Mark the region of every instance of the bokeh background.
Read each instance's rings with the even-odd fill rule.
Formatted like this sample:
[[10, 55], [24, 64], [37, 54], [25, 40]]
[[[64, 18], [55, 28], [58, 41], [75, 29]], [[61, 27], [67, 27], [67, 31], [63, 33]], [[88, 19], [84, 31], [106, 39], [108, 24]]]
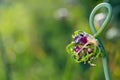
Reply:
[[[100, 36], [105, 46], [108, 53], [110, 71], [112, 80], [120, 80], [120, 24], [120, 0], [65, 0], [0, 0], [0, 80], [105, 80], [102, 65], [102, 61], [100, 57], [96, 62], [97, 66], [95, 67], [91, 67], [87, 64], [77, 64], [72, 61], [71, 56], [66, 53], [65, 49], [67, 44], [69, 44], [71, 40], [72, 40], [71, 35], [74, 31], [79, 29], [87, 32], [92, 34], [89, 27], [89, 23], [88, 22], [90, 13], [94, 7], [98, 4], [102, 2], [108, 2], [112, 5], [113, 9], [113, 14], [112, 19], [106, 30], [105, 30], [101, 36]], [[98, 15], [95, 20], [96, 27], [98, 30], [101, 24], [104, 20], [106, 16], [106, 14], [105, 16], [106, 10], [102, 9]]]

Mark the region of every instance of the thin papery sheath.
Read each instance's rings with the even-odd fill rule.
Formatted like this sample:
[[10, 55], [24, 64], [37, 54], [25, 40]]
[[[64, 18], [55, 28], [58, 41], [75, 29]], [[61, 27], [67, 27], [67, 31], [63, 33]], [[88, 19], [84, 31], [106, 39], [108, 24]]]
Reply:
[[72, 36], [73, 40], [66, 48], [67, 51], [70, 55], [71, 53], [71, 55], [75, 61], [76, 62], [80, 63], [78, 62], [84, 62], [84, 63], [88, 62], [90, 65], [94, 65], [93, 62], [100, 54], [101, 52], [98, 46], [98, 42], [96, 38], [93, 36], [87, 33], [83, 32], [79, 30], [77, 32], [76, 30]]

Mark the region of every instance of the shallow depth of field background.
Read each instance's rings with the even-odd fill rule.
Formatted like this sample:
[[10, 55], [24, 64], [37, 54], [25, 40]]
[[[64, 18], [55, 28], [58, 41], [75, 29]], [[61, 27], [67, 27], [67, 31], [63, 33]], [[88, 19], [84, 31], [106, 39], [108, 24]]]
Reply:
[[[97, 66], [95, 67], [91, 67], [87, 64], [85, 65], [81, 63], [79, 64], [74, 63], [71, 59], [71, 56], [66, 53], [65, 48], [67, 44], [69, 44], [72, 39], [71, 36], [74, 31], [80, 29], [87, 32], [92, 34], [89, 27], [89, 23], [88, 22], [90, 13], [95, 6], [100, 3], [104, 1], [102, 0], [0, 0], [0, 33], [2, 36], [3, 43], [5, 47], [5, 52], [8, 62], [10, 68], [8, 72], [11, 78], [11, 80], [105, 80], [102, 65], [101, 58], [99, 58], [96, 62]], [[109, 0], [112, 5], [113, 9], [113, 16], [111, 22], [107, 28], [103, 33], [101, 36], [101, 38], [105, 46], [108, 53], [109, 61], [110, 72], [111, 74], [112, 80], [119, 80], [120, 78], [120, 23], [120, 1], [118, 0]], [[0, 80], [6, 80], [6, 76], [5, 67], [3, 60], [1, 50], [3, 49], [0, 49]], [[95, 28], [99, 28], [98, 26]]]

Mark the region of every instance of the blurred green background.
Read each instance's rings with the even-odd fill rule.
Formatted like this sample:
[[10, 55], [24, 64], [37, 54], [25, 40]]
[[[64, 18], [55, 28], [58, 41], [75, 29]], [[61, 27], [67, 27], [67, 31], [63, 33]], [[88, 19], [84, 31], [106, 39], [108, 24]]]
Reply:
[[[89, 33], [93, 33], [90, 30], [88, 21], [90, 13], [95, 6], [100, 3], [104, 0], [4, 0], [0, 0], [0, 32], [1, 36], [0, 38], [2, 41], [0, 45], [4, 45], [5, 46], [0, 48], [0, 80], [7, 80], [6, 74], [6, 70], [9, 78], [10, 76], [10, 80], [105, 80], [103, 71], [101, 58], [99, 58], [96, 62], [97, 66], [95, 67], [91, 67], [87, 64], [81, 64], [83, 63], [78, 64], [74, 63], [71, 59], [71, 56], [66, 53], [65, 49], [66, 45], [70, 43], [71, 39], [72, 41], [71, 35], [74, 31], [80, 29]], [[108, 53], [109, 61], [110, 72], [111, 74], [112, 80], [120, 80], [120, 25], [120, 0], [105, 0], [104, 1], [109, 2], [110, 2], [113, 8], [113, 16], [111, 22], [104, 33], [101, 36], [101, 37]], [[99, 22], [96, 28], [100, 29], [99, 28]], [[7, 62], [7, 64], [4, 63]], [[4, 66], [6, 65], [7, 67]]]

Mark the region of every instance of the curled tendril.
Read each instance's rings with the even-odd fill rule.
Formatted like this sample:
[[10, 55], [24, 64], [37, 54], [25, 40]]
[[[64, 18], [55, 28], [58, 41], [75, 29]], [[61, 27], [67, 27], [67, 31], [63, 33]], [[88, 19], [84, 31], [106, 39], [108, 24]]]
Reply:
[[73, 58], [75, 62], [80, 63], [78, 62], [82, 62], [86, 63], [86, 62], [93, 66], [96, 64], [93, 64], [93, 62], [97, 57], [98, 59], [98, 55], [99, 56], [101, 52], [98, 46], [98, 42], [96, 38], [95, 40], [95, 37], [87, 33], [83, 32], [79, 30], [77, 32], [76, 30], [72, 36], [73, 40], [66, 48], [67, 52], [70, 53]]

